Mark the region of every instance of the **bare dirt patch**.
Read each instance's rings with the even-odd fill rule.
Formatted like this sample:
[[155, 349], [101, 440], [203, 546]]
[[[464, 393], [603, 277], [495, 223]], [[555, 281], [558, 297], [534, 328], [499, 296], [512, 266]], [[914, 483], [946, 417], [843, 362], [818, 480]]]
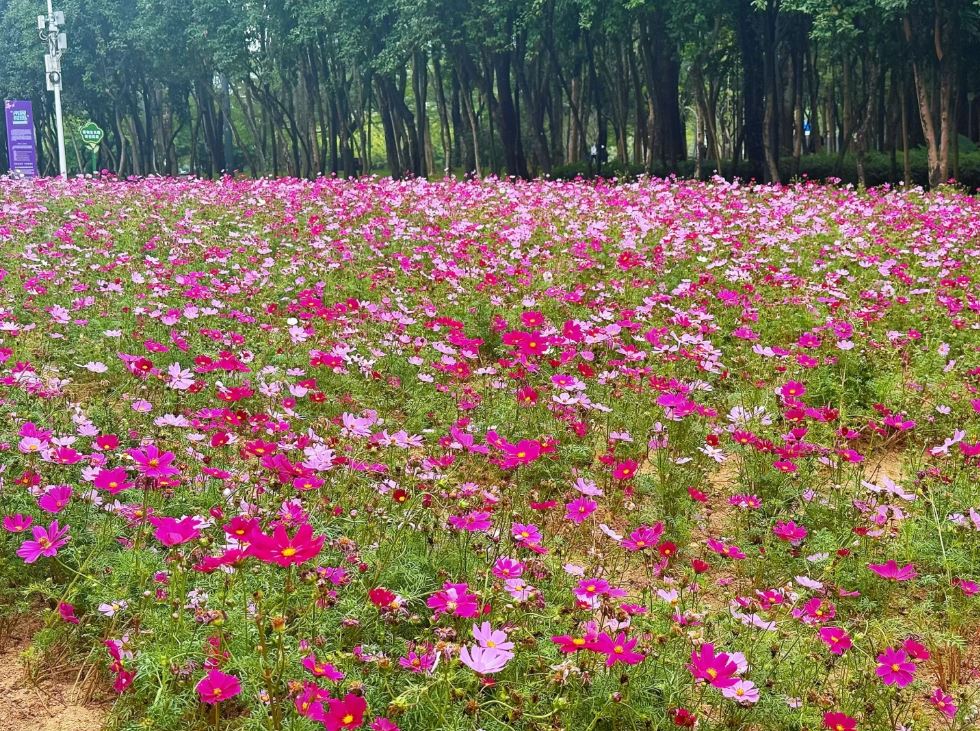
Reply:
[[874, 482], [881, 477], [886, 477], [897, 483], [901, 479], [903, 471], [903, 452], [896, 450], [885, 450], [880, 452], [867, 456], [864, 465], [864, 479], [870, 482]]
[[29, 629], [14, 629], [10, 635], [0, 637], [0, 731], [102, 731], [108, 715], [109, 703], [103, 700], [84, 701], [83, 692], [77, 681], [77, 673], [70, 668], [44, 670], [42, 678], [35, 682], [28, 676], [23, 660], [23, 653], [30, 644]]

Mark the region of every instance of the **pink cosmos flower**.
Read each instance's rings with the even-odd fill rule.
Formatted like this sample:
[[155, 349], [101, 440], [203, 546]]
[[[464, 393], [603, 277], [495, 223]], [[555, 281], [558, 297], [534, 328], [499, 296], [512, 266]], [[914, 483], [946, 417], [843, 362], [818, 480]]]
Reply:
[[521, 578], [511, 578], [504, 581], [504, 589], [515, 601], [522, 602], [530, 598], [534, 590], [533, 587], [528, 584]]
[[416, 674], [430, 673], [434, 670], [438, 657], [430, 644], [424, 652], [420, 653], [416, 651], [409, 651], [406, 656], [399, 658], [399, 665], [404, 668]]
[[13, 533], [19, 533], [26, 532], [31, 526], [33, 522], [33, 517], [21, 514], [8, 515], [3, 517], [3, 526], [6, 531]]
[[303, 688], [293, 701], [298, 714], [302, 717], [309, 718], [312, 720], [319, 721], [323, 718], [323, 709], [321, 700], [329, 697], [328, 692], [320, 688], [314, 683], [308, 682], [304, 682]]
[[341, 700], [332, 698], [328, 700], [328, 707], [324, 707], [324, 713], [321, 721], [327, 731], [341, 731], [345, 729], [357, 729], [363, 724], [364, 716], [367, 710], [367, 701], [361, 696], [349, 693]]
[[960, 578], [955, 578], [952, 583], [968, 596], [972, 596], [980, 592], [980, 585], [971, 580]]
[[796, 608], [792, 611], [792, 615], [797, 618], [801, 619], [804, 623], [813, 625], [831, 621], [836, 615], [836, 609], [834, 604], [818, 597], [813, 597], [805, 603], [802, 608]]
[[135, 671], [119, 668], [116, 672], [113, 684], [114, 691], [121, 694], [131, 686], [136, 674]]
[[585, 578], [581, 580], [573, 591], [575, 597], [581, 601], [591, 601], [600, 596], [608, 593], [610, 589], [610, 585], [606, 580], [599, 578]]
[[471, 511], [461, 516], [452, 515], [448, 519], [449, 524], [455, 529], [470, 532], [484, 532], [492, 528], [491, 513], [484, 511]]
[[130, 449], [126, 451], [135, 461], [139, 472], [147, 477], [160, 478], [178, 474], [179, 470], [172, 466], [176, 456], [171, 452], [162, 452], [155, 445], [151, 444], [141, 449]]
[[612, 475], [614, 479], [621, 480], [627, 480], [632, 479], [635, 475], [639, 464], [634, 460], [630, 459], [616, 463], [613, 469]]
[[805, 527], [798, 525], [792, 520], [786, 521], [777, 521], [773, 529], [774, 535], [778, 538], [794, 545], [797, 545], [805, 539], [808, 533]]
[[128, 475], [125, 469], [121, 467], [107, 470], [103, 469], [96, 476], [94, 482], [95, 487], [114, 495], [122, 491], [133, 487], [134, 483], [128, 480]]
[[510, 444], [504, 441], [500, 447], [504, 454], [501, 464], [505, 469], [513, 468], [522, 465], [529, 464], [539, 458], [541, 454], [541, 447], [540, 443], [534, 440], [521, 440], [516, 444]]
[[154, 536], [162, 545], [170, 547], [182, 544], [194, 540], [200, 536], [197, 519], [193, 517], [186, 517], [178, 520], [172, 517], [163, 517], [151, 516], [148, 521], [156, 528]]
[[501, 557], [496, 560], [492, 569], [492, 573], [496, 578], [504, 580], [511, 578], [519, 578], [523, 573], [525, 565], [521, 562], [508, 557]]
[[737, 674], [737, 666], [726, 653], [715, 654], [713, 644], [707, 643], [692, 651], [691, 662], [687, 667], [696, 680], [702, 680], [717, 688], [723, 689], [733, 686], [738, 682]]
[[584, 497], [581, 497], [566, 504], [566, 519], [576, 524], [580, 524], [597, 509], [597, 503]]
[[75, 613], [75, 608], [72, 604], [61, 602], [58, 607], [59, 613], [63, 621], [76, 625], [79, 624], [79, 620]]
[[566, 654], [580, 651], [588, 648], [589, 644], [595, 639], [593, 635], [587, 634], [584, 636], [560, 635], [551, 637], [552, 642], [558, 645], [559, 651]]
[[795, 381], [788, 381], [779, 389], [779, 393], [784, 399], [791, 400], [796, 400], [803, 396], [806, 392], [806, 387], [802, 383]]
[[36, 562], [41, 556], [54, 557], [60, 548], [67, 544], [69, 538], [67, 526], [61, 528], [56, 519], [46, 528], [39, 526], [34, 526], [32, 530], [33, 540], [29, 539], [23, 542], [21, 546], [17, 551], [17, 555], [29, 564]]
[[913, 638], [908, 638], [902, 643], [902, 648], [909, 656], [912, 661], [925, 661], [931, 658], [931, 653], [924, 645]]
[[196, 689], [202, 702], [211, 705], [231, 698], [242, 692], [239, 678], [216, 669], [211, 669], [207, 675], [198, 682]]
[[463, 646], [460, 650], [460, 661], [465, 665], [481, 675], [495, 673], [501, 671], [515, 655], [511, 652], [499, 649], [476, 646]]
[[824, 727], [830, 731], [856, 731], [857, 725], [857, 720], [841, 712], [829, 712], [824, 714], [823, 721]]
[[937, 687], [929, 698], [929, 702], [940, 712], [950, 719], [955, 717], [958, 707], [954, 704], [952, 696], [946, 694], [942, 689]]
[[397, 724], [386, 717], [382, 717], [378, 716], [372, 721], [369, 727], [371, 731], [400, 731], [400, 728]]
[[915, 578], [917, 574], [914, 564], [909, 564], [900, 568], [894, 559], [893, 559], [881, 564], [868, 564], [869, 569], [880, 576], [887, 579], [897, 581], [907, 581]]
[[483, 622], [480, 626], [474, 624], [472, 628], [473, 635], [480, 647], [509, 651], [513, 650], [514, 646], [513, 642], [509, 641], [506, 631], [493, 629], [492, 625], [488, 622]]
[[587, 649], [607, 656], [605, 663], [606, 667], [611, 667], [617, 663], [632, 665], [643, 661], [645, 655], [633, 650], [639, 638], [628, 638], [625, 633], [619, 633], [614, 639], [604, 632], [599, 634], [597, 638], [588, 644]]
[[747, 555], [736, 545], [729, 545], [722, 541], [710, 537], [706, 543], [707, 547], [712, 551], [727, 558], [735, 560], [745, 559]]
[[664, 524], [659, 522], [652, 526], [641, 526], [630, 533], [629, 537], [623, 540], [621, 544], [627, 551], [634, 552], [643, 550], [655, 547], [664, 533]]
[[789, 474], [795, 472], [799, 469], [796, 464], [790, 460], [782, 459], [774, 462], [773, 465], [778, 471]]
[[343, 680], [346, 675], [329, 663], [322, 663], [318, 662], [315, 655], [311, 654], [303, 658], [302, 663], [303, 667], [315, 677], [320, 678], [325, 678], [336, 681]]
[[737, 494], [729, 497], [728, 501], [730, 505], [744, 509], [760, 509], [762, 502], [758, 496], [749, 494]]
[[326, 536], [314, 536], [312, 526], [304, 522], [291, 538], [282, 524], [276, 526], [271, 536], [256, 530], [251, 537], [252, 542], [247, 552], [261, 561], [285, 567], [302, 564], [316, 557], [320, 553]]
[[876, 673], [886, 685], [894, 684], [901, 688], [907, 687], [914, 679], [915, 665], [909, 661], [906, 651], [889, 647], [876, 658], [877, 662]]
[[54, 514], [58, 513], [66, 507], [69, 503], [73, 492], [71, 487], [67, 485], [55, 485], [48, 488], [38, 500], [38, 506], [45, 511]]
[[838, 627], [832, 627], [828, 626], [819, 628], [819, 637], [828, 647], [831, 653], [842, 656], [844, 652], [852, 647], [853, 643], [846, 631]]
[[481, 610], [478, 597], [468, 590], [468, 584], [446, 582], [442, 590], [438, 591], [427, 600], [427, 606], [434, 611], [434, 615], [436, 619], [443, 614], [449, 614], [453, 616], [468, 618], [478, 617]]
[[740, 705], [745, 706], [753, 705], [759, 701], [760, 697], [759, 689], [751, 681], [739, 679], [734, 685], [722, 689], [722, 693], [725, 697], [735, 701]]
[[527, 524], [513, 523], [511, 528], [512, 536], [517, 544], [534, 545], [541, 544], [542, 536], [537, 526], [532, 524]]

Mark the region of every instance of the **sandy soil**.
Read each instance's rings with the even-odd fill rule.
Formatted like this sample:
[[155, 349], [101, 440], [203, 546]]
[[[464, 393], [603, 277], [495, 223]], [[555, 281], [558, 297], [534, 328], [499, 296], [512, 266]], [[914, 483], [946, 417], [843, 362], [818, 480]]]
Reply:
[[0, 731], [102, 731], [107, 717], [108, 703], [95, 701], [83, 702], [81, 689], [75, 684], [77, 673], [68, 669], [55, 669], [43, 672], [43, 677], [35, 683], [30, 680], [23, 664], [22, 654], [29, 644], [29, 631], [14, 629], [12, 636], [0, 637]]

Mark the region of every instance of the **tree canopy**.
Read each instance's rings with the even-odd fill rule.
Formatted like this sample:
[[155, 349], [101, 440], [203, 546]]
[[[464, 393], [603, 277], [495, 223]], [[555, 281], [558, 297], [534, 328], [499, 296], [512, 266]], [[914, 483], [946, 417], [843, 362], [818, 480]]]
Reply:
[[[980, 14], [975, 0], [368, 0], [62, 0], [70, 46], [63, 60], [70, 164], [75, 171], [85, 167], [73, 127], [90, 118], [106, 131], [99, 164], [123, 175], [191, 173], [210, 176], [233, 170], [253, 175], [355, 175], [368, 172], [423, 176], [455, 174], [528, 176], [606, 170], [705, 175], [715, 172], [772, 181], [798, 174], [813, 155], [832, 160], [834, 171], [851, 164], [862, 183], [870, 156], [888, 159], [888, 178], [910, 179], [912, 160], [921, 155], [932, 186], [959, 175], [959, 158], [980, 138], [977, 121], [978, 57], [970, 51], [980, 38]], [[46, 10], [38, 0], [0, 0], [0, 90], [5, 98], [33, 99], [43, 168], [50, 173], [55, 145], [52, 103], [43, 83], [43, 46], [36, 35], [36, 16]]]

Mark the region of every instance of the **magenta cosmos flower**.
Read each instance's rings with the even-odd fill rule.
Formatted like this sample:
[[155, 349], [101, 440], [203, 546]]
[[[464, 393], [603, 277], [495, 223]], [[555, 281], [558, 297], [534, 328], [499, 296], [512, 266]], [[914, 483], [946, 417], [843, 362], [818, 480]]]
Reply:
[[196, 689], [202, 702], [212, 704], [226, 700], [240, 694], [241, 688], [239, 678], [216, 669], [211, 669], [207, 675], [198, 682]]
[[957, 707], [954, 703], [952, 697], [948, 695], [940, 688], [936, 688], [929, 701], [937, 710], [946, 716], [951, 719], [956, 715]]
[[620, 633], [614, 638], [603, 631], [594, 641], [589, 643], [588, 648], [594, 652], [606, 655], [605, 667], [611, 667], [617, 663], [632, 665], [643, 661], [646, 655], [632, 650], [638, 642], [638, 638], [628, 638], [625, 633]]
[[95, 478], [94, 483], [95, 487], [114, 495], [122, 491], [133, 487], [134, 483], [128, 480], [128, 475], [125, 469], [121, 468], [107, 469], [101, 470]]
[[841, 655], [853, 646], [853, 642], [845, 630], [840, 627], [820, 627], [819, 634], [820, 639], [827, 645], [830, 652], [837, 655]]
[[328, 706], [324, 708], [324, 713], [321, 721], [327, 731], [339, 731], [359, 728], [363, 723], [365, 714], [367, 710], [367, 704], [363, 697], [349, 693], [342, 699], [329, 699]]
[[60, 548], [67, 544], [69, 539], [68, 527], [61, 528], [56, 519], [47, 528], [40, 526], [34, 526], [32, 530], [33, 540], [29, 539], [25, 541], [17, 551], [17, 555], [29, 564], [36, 562], [41, 556], [54, 557]]
[[869, 569], [880, 576], [887, 579], [897, 581], [907, 581], [915, 578], [917, 574], [914, 564], [909, 564], [900, 568], [896, 561], [892, 559], [882, 564], [868, 564]]
[[456, 583], [446, 582], [442, 590], [438, 591], [427, 600], [427, 606], [433, 610], [436, 618], [444, 614], [448, 614], [459, 617], [471, 618], [476, 617], [480, 614], [480, 606], [478, 597], [469, 591], [466, 583]]
[[3, 519], [3, 526], [6, 531], [13, 533], [19, 533], [26, 532], [31, 526], [33, 522], [33, 517], [21, 514], [6, 515]]
[[823, 720], [825, 728], [831, 731], [855, 731], [857, 726], [857, 720], [843, 713], [837, 712], [829, 712], [824, 714]]
[[161, 452], [156, 446], [151, 444], [141, 449], [131, 449], [127, 452], [135, 461], [139, 472], [147, 477], [160, 478], [178, 474], [179, 470], [171, 465], [176, 458], [172, 452]]
[[38, 500], [38, 507], [47, 512], [56, 514], [68, 506], [73, 492], [71, 487], [67, 485], [55, 485], [48, 488], [41, 496]]
[[797, 545], [805, 539], [808, 533], [805, 527], [798, 525], [792, 520], [786, 521], [777, 521], [773, 529], [774, 535], [778, 538], [794, 545]]
[[615, 464], [612, 475], [614, 479], [621, 480], [628, 480], [634, 477], [638, 468], [638, 463], [634, 460], [625, 460]]
[[715, 654], [713, 644], [708, 643], [692, 651], [691, 662], [688, 666], [689, 670], [696, 679], [705, 681], [717, 688], [723, 689], [735, 685], [738, 681], [736, 675], [738, 668], [727, 653]]
[[580, 497], [566, 504], [566, 519], [576, 524], [580, 524], [597, 509], [597, 503], [584, 497]]
[[641, 551], [656, 546], [664, 532], [664, 524], [659, 522], [653, 526], [640, 526], [630, 533], [629, 537], [623, 540], [621, 545], [628, 551], [633, 552]]
[[876, 658], [877, 662], [876, 673], [886, 685], [896, 685], [902, 689], [914, 680], [915, 666], [909, 659], [905, 651], [889, 647]]
[[155, 528], [154, 537], [165, 546], [171, 547], [191, 541], [200, 536], [200, 531], [197, 526], [197, 520], [193, 517], [186, 517], [179, 520], [172, 517], [160, 517], [150, 516], [149, 521]]
[[314, 558], [320, 553], [325, 540], [325, 536], [314, 536], [312, 527], [308, 523], [304, 523], [291, 538], [288, 534], [284, 525], [277, 524], [271, 536], [256, 530], [252, 537], [252, 542], [248, 550], [250, 554], [261, 561], [285, 567], [301, 564]]

